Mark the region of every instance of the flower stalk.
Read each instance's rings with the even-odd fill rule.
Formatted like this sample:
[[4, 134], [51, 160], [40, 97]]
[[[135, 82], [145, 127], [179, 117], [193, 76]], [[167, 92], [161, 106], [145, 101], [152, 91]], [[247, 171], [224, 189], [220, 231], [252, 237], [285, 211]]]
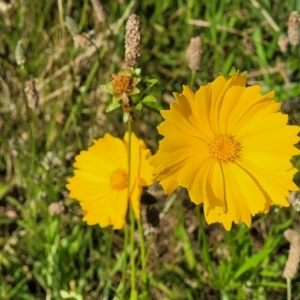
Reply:
[[[131, 277], [131, 285], [130, 300], [132, 300], [137, 299], [136, 282], [136, 270], [134, 252], [134, 248], [135, 244], [134, 241], [135, 223], [135, 219], [133, 210], [131, 206], [132, 205], [128, 205], [130, 206], [129, 210], [130, 220], [130, 242], [129, 240], [130, 246], [130, 255]], [[132, 123], [130, 119], [129, 119], [127, 123], [128, 139], [128, 203], [131, 203], [130, 190], [131, 165], [131, 143]]]

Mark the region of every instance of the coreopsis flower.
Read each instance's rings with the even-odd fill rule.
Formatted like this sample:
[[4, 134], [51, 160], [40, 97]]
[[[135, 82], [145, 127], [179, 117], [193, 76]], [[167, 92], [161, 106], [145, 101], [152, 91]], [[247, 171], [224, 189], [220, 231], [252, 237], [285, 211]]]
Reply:
[[131, 141], [131, 157], [130, 180], [130, 190], [128, 190], [128, 133], [126, 133], [123, 141], [108, 134], [98, 140], [94, 140], [94, 144], [85, 151], [81, 151], [75, 159], [74, 167], [77, 168], [74, 172], [74, 177], [69, 178], [67, 186], [70, 192], [69, 196], [79, 201], [84, 215], [83, 219], [89, 225], [99, 224], [102, 227], [112, 225], [114, 229], [122, 229], [125, 224], [125, 219], [129, 201], [133, 209], [136, 218], [140, 218], [140, 198], [142, 191], [142, 187], [151, 184], [152, 173], [153, 169], [149, 163], [151, 155], [149, 151], [142, 140], [139, 140], [132, 132]]
[[179, 185], [187, 188], [192, 201], [197, 204], [203, 203], [205, 219], [208, 223], [221, 222], [228, 231], [233, 223], [244, 222], [247, 226], [251, 225], [252, 217], [259, 213], [267, 213], [271, 205], [276, 204], [288, 207], [289, 190], [294, 191], [299, 190], [292, 180], [296, 170], [290, 162], [291, 156], [300, 154], [299, 150], [294, 147], [298, 140], [299, 127], [287, 125], [288, 117], [279, 112], [280, 104], [274, 101], [274, 90], [262, 96], [259, 85], [246, 87], [246, 77], [237, 74], [227, 79], [222, 76], [217, 77], [213, 82], [203, 86], [195, 93], [189, 87], [184, 85], [182, 94], [174, 93], [177, 102], [171, 104], [170, 110], [165, 110], [161, 113], [165, 120], [158, 128], [160, 134], [165, 136], [159, 145], [159, 149], [150, 162], [154, 167], [154, 180], [159, 181], [166, 193], [170, 195]]

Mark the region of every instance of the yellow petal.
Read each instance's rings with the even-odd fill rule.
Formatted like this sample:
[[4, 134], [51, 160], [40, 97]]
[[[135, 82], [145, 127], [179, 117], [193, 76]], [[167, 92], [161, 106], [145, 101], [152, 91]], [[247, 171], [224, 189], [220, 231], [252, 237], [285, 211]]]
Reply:
[[235, 105], [236, 99], [239, 99], [244, 91], [245, 90], [245, 86], [241, 86], [237, 85], [238, 86], [233, 86], [227, 90], [224, 96], [223, 100], [220, 104], [219, 110], [218, 114], [216, 118], [216, 125], [218, 128], [218, 134], [231, 134], [231, 132], [228, 127], [228, 123], [231, 119], [232, 112], [233, 108]]
[[230, 230], [232, 222], [238, 223], [242, 221], [248, 226], [252, 225], [251, 224], [251, 218], [249, 210], [246, 204], [240, 189], [236, 184], [234, 171], [230, 168], [234, 165], [223, 165], [223, 169], [226, 185], [225, 196], [226, 208], [224, 212], [220, 210], [213, 208], [208, 208], [207, 213], [205, 217], [208, 223], [219, 222], [223, 224], [226, 230]]
[[79, 201], [98, 199], [99, 198], [106, 197], [112, 192], [112, 188], [110, 187], [109, 182], [101, 184], [97, 183], [92, 183], [88, 181], [84, 181], [79, 179], [76, 175], [75, 177], [69, 179], [69, 184], [67, 184], [67, 187], [70, 191], [69, 197], [71, 198], [75, 198]]
[[[267, 200], [268, 196], [270, 203], [279, 204], [284, 206], [288, 206], [288, 202], [286, 198], [289, 196], [289, 190], [295, 190], [295, 185], [291, 180], [287, 180], [272, 173], [270, 173], [257, 165], [253, 164], [253, 162], [247, 161], [245, 158], [242, 163], [239, 163], [242, 167], [248, 171], [257, 181], [261, 187], [264, 191]], [[283, 179], [284, 179], [285, 184], [283, 184]]]
[[116, 192], [112, 192], [109, 197], [101, 200], [95, 201], [84, 201], [80, 203], [84, 214], [83, 220], [87, 222], [89, 226], [90, 225], [98, 224], [102, 227], [113, 225], [113, 229], [122, 229], [125, 224], [125, 220], [128, 203], [127, 194], [127, 190], [123, 190]]
[[131, 194], [130, 202], [136, 219], [140, 219], [140, 200], [142, 192], [141, 184], [140, 186], [138, 182], [137, 182], [134, 187]]
[[253, 135], [245, 137], [240, 140], [242, 145], [245, 149], [245, 151], [255, 151], [276, 153], [290, 156], [295, 155], [299, 155], [300, 151], [292, 145], [296, 144], [299, 139], [293, 127], [290, 128], [286, 126], [277, 129], [270, 132], [262, 132], [259, 134], [257, 133]]

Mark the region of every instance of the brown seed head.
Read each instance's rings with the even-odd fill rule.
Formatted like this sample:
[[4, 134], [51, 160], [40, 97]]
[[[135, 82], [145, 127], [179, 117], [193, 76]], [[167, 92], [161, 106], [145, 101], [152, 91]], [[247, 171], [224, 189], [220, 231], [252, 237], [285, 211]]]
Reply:
[[193, 37], [195, 38], [191, 38], [190, 43], [186, 51], [186, 58], [188, 62], [190, 70], [198, 70], [200, 67], [202, 52], [202, 42], [200, 37]]
[[140, 34], [141, 24], [140, 17], [135, 14], [131, 14], [133, 15], [130, 15], [126, 24], [125, 46], [125, 61], [128, 67], [134, 67], [138, 65], [138, 59], [140, 56], [140, 38], [141, 40]]
[[133, 86], [133, 81], [132, 77], [121, 75], [114, 74], [112, 75], [113, 79], [113, 84], [114, 90], [117, 95], [122, 95], [123, 93], [128, 94], [131, 90]]
[[293, 11], [290, 15], [289, 17], [288, 24], [288, 36], [290, 44], [295, 46], [299, 44], [299, 15], [297, 11]]
[[104, 8], [102, 4], [99, 0], [91, 0], [91, 3], [94, 10], [96, 16], [99, 22], [102, 23], [106, 21], [107, 17], [107, 15]]
[[288, 38], [285, 34], [281, 34], [279, 37], [278, 42], [279, 43], [277, 43], [279, 47], [281, 52], [285, 53], [287, 51], [287, 47], [289, 42]]
[[30, 80], [25, 82], [25, 88], [24, 90], [26, 94], [28, 105], [31, 109], [35, 109], [38, 105], [39, 99], [39, 94], [36, 88], [36, 83], [34, 79]]
[[290, 279], [294, 278], [297, 273], [300, 259], [300, 236], [296, 231], [289, 229], [284, 232], [285, 239], [286, 238], [290, 243], [290, 249], [288, 259], [285, 266], [283, 273], [283, 276], [288, 279]]

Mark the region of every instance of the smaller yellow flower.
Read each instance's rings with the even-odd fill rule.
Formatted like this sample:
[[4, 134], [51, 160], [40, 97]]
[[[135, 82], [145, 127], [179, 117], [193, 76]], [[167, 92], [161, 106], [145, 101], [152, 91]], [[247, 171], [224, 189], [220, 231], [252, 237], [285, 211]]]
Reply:
[[128, 169], [128, 132], [122, 140], [114, 137], [106, 133], [104, 137], [94, 141], [94, 145], [90, 147], [87, 151], [82, 151], [75, 159], [74, 167], [78, 169], [74, 171], [74, 176], [68, 179], [67, 187], [70, 192], [69, 196], [79, 201], [84, 214], [83, 220], [89, 225], [99, 224], [102, 227], [112, 225], [114, 229], [122, 229], [125, 224], [125, 219], [129, 200], [136, 218], [140, 219], [140, 198], [143, 186], [147, 186], [151, 184], [152, 172], [152, 168], [149, 163], [151, 156], [150, 150], [147, 149], [143, 141], [138, 139], [132, 132], [131, 141], [131, 160], [130, 183], [130, 193], [128, 196], [128, 182], [129, 178]]

